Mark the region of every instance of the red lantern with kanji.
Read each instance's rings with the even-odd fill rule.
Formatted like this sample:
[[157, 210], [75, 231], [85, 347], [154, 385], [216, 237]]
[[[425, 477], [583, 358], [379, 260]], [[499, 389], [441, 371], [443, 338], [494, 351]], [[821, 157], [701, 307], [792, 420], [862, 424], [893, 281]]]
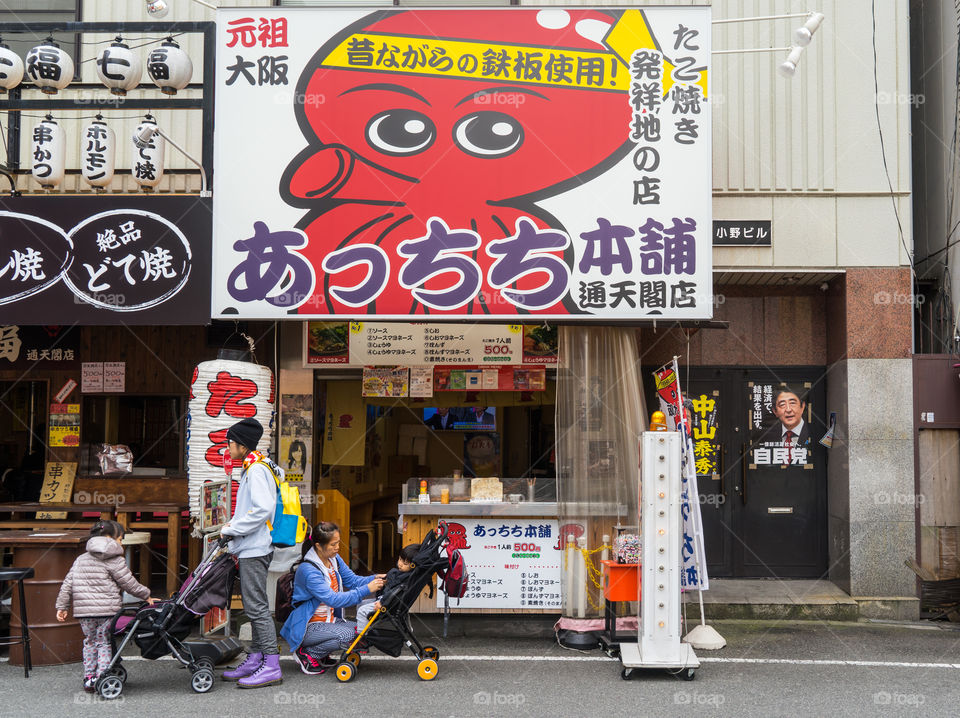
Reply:
[[[188, 452], [189, 494], [191, 515], [196, 516], [200, 508], [200, 486], [206, 481], [222, 479], [227, 468], [224, 456], [227, 446], [226, 433], [230, 426], [245, 418], [254, 418], [264, 426], [264, 433], [256, 450], [272, 456], [271, 446], [275, 409], [272, 372], [269, 368], [248, 362], [218, 359], [199, 364], [194, 371], [189, 405], [187, 447]], [[230, 475], [235, 479], [230, 496], [236, 497], [236, 482], [239, 478], [238, 462], [232, 462]]]

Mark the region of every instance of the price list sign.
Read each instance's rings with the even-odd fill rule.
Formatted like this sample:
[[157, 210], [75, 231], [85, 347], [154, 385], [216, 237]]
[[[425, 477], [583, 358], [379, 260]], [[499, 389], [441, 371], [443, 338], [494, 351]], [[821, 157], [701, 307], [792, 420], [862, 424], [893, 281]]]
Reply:
[[[562, 551], [557, 548], [559, 528], [557, 520], [533, 519], [519, 519], [505, 517], [501, 519], [468, 519], [446, 520], [450, 529], [448, 536], [453, 547], [461, 551], [470, 576], [467, 594], [458, 601], [454, 599], [450, 603], [456, 608], [506, 608], [561, 609], [561, 581]], [[437, 606], [442, 607], [444, 603], [443, 591], [437, 591]]]

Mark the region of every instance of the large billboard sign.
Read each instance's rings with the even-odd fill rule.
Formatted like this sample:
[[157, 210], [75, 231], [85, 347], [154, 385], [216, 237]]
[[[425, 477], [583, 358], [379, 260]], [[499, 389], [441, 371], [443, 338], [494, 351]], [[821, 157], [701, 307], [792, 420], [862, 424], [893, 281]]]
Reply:
[[709, 100], [710, 8], [656, 7], [643, 9], [523, 8], [438, 10], [245, 8], [218, 10], [215, 154], [213, 316], [339, 318], [373, 315], [383, 319], [541, 317], [575, 319], [710, 318], [712, 314], [711, 209], [711, 133]]

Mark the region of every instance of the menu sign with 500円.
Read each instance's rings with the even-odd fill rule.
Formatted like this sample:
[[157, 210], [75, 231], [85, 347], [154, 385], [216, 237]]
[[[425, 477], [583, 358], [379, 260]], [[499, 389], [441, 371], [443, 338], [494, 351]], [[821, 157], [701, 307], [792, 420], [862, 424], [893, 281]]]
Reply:
[[[561, 568], [563, 556], [559, 544], [559, 524], [557, 520], [503, 517], [503, 519], [445, 519], [449, 528], [448, 538], [452, 548], [460, 549], [469, 573], [468, 591], [462, 599], [451, 599], [450, 605], [456, 608], [517, 608], [550, 609], [561, 608]], [[443, 607], [442, 582], [438, 582], [437, 607]]]

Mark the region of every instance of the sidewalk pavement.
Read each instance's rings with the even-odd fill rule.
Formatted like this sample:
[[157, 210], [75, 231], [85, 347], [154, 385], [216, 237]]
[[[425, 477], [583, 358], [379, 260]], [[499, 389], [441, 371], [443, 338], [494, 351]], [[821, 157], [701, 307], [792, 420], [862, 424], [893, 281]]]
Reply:
[[0, 662], [0, 716], [188, 716], [275, 717], [283, 714], [358, 716], [684, 716], [707, 710], [713, 715], [753, 717], [812, 715], [872, 716], [879, 715], [956, 715], [960, 704], [960, 632], [951, 625], [798, 621], [792, 622], [718, 621], [713, 624], [729, 642], [721, 652], [699, 652], [702, 663], [693, 682], [685, 682], [662, 671], [645, 671], [628, 682], [620, 678], [620, 662], [595, 651], [584, 653], [566, 650], [544, 637], [502, 636], [459, 636], [437, 641], [424, 626], [417, 636], [440, 645], [439, 675], [433, 682], [419, 681], [413, 656], [394, 659], [374, 652], [364, 658], [356, 679], [341, 685], [331, 673], [307, 677], [290, 658], [283, 659], [283, 685], [246, 691], [219, 680], [210, 694], [196, 695], [189, 689], [189, 674], [170, 659], [148, 663], [133, 655], [127, 664], [129, 679], [121, 699], [109, 703], [81, 690], [79, 664], [38, 668], [25, 680], [20, 669]]

